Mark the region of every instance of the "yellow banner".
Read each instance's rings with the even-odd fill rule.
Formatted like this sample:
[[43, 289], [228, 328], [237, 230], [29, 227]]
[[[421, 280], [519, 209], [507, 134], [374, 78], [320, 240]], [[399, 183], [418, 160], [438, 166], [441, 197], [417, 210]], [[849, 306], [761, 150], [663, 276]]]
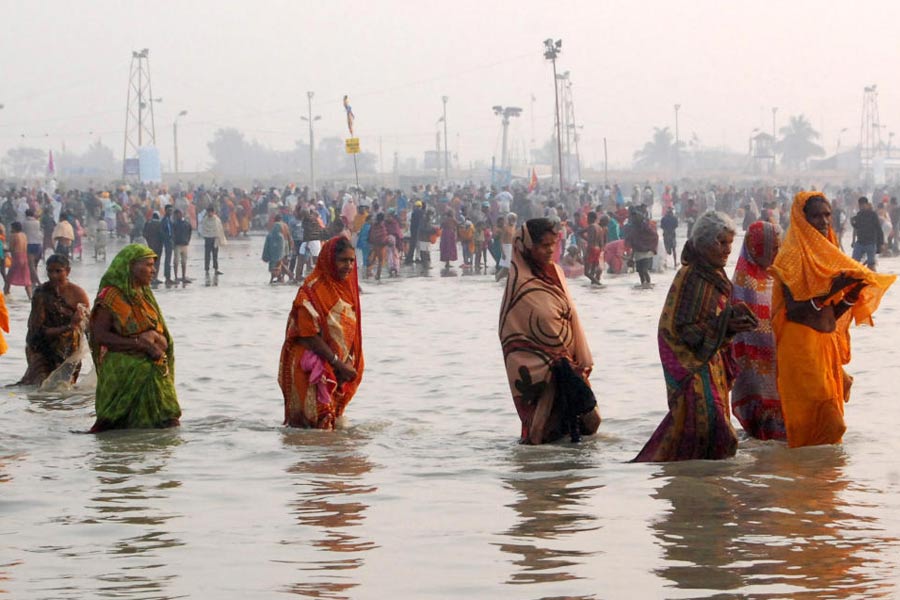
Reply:
[[359, 138], [350, 138], [345, 140], [345, 149], [347, 154], [356, 154], [360, 153], [360, 143]]

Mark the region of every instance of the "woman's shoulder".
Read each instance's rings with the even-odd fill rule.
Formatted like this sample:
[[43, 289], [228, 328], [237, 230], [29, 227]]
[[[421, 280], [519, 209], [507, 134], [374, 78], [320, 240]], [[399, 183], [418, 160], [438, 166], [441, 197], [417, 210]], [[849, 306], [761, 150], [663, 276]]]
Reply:
[[111, 303], [119, 299], [123, 299], [123, 294], [119, 288], [115, 286], [105, 286], [99, 290], [95, 302], [98, 306]]

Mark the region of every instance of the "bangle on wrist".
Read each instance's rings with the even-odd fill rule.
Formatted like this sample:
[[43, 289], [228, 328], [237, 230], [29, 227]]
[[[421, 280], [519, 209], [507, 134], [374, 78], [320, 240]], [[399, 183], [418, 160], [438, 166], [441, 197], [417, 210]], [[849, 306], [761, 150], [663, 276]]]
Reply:
[[858, 299], [853, 301], [848, 301], [846, 297], [840, 301], [847, 306], [851, 306], [855, 305]]
[[820, 306], [816, 305], [815, 300], [811, 298], [809, 301], [811, 305], [815, 311], [819, 312], [822, 310], [822, 306]]

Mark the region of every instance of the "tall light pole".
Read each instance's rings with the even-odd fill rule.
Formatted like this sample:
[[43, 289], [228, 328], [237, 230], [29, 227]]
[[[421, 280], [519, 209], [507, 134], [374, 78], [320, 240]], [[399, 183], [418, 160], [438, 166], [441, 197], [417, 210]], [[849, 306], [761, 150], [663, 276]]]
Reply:
[[846, 132], [849, 129], [845, 127], [841, 129], [840, 130], [837, 137], [837, 141], [835, 154], [838, 154], [840, 150], [841, 146], [841, 138], [842, 134]]
[[445, 180], [449, 180], [449, 162], [448, 145], [447, 122], [446, 109], [449, 98], [447, 95], [443, 96], [442, 95], [443, 109], [444, 144], [444, 168]]
[[186, 110], [181, 110], [173, 121], [173, 134], [174, 156], [174, 171], [176, 174], [179, 173], [178, 149], [177, 127], [177, 123], [179, 118], [188, 114]]
[[678, 102], [674, 105], [675, 127], [675, 169], [676, 179], [680, 173], [680, 151], [679, 128], [678, 113], [681, 106]]
[[562, 166], [561, 139], [561, 128], [559, 108], [559, 98], [556, 67], [556, 59], [561, 51], [561, 40], [554, 40], [550, 38], [544, 40], [544, 58], [552, 61], [555, 98], [555, 110], [557, 137], [558, 162], [560, 191], [562, 195], [564, 184]]
[[311, 107], [311, 101], [315, 92], [309, 91], [307, 92], [308, 104], [308, 117], [301, 116], [301, 119], [308, 122], [309, 128], [309, 142], [310, 164], [310, 188], [312, 195], [309, 199], [311, 200], [315, 198], [316, 183], [315, 177], [314, 154], [314, 134], [313, 125], [314, 121], [320, 120], [321, 116], [318, 115], [313, 118]]
[[495, 115], [502, 117], [503, 137], [502, 142], [501, 169], [509, 168], [507, 153], [508, 127], [511, 117], [519, 117], [523, 109], [516, 107], [504, 107], [496, 104], [492, 109]]
[[569, 70], [557, 75], [557, 85], [563, 89], [563, 99], [561, 109], [561, 127], [566, 133], [565, 147], [566, 151], [564, 164], [566, 169], [565, 176], [567, 180], [571, 174], [571, 150], [570, 127], [568, 95], [568, 91]]
[[776, 142], [777, 138], [776, 133], [776, 115], [779, 107], [772, 107], [772, 169], [771, 171], [774, 175], [776, 167]]

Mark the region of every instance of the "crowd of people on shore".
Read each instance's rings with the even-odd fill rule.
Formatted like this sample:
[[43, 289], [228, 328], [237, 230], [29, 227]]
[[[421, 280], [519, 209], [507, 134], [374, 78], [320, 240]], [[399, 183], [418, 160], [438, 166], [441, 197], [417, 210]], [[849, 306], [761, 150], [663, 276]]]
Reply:
[[[790, 199], [797, 189], [781, 186], [668, 185], [646, 182], [625, 195], [619, 186], [579, 186], [565, 192], [514, 186], [493, 187], [473, 184], [449, 186], [418, 185], [406, 190], [383, 188], [324, 187], [315, 191], [299, 186], [241, 188], [172, 186], [50, 191], [45, 188], [9, 188], [0, 192], [1, 251], [0, 271], [7, 294], [11, 286], [23, 286], [28, 294], [41, 281], [37, 265], [50, 252], [81, 260], [88, 245], [95, 259], [104, 260], [110, 239], [145, 243], [160, 256], [160, 279], [153, 284], [177, 285], [192, 282], [186, 271], [188, 249], [193, 233], [204, 240], [204, 273], [221, 276], [217, 250], [230, 239], [249, 236], [251, 230], [268, 235], [264, 258], [271, 282], [298, 282], [314, 267], [322, 242], [342, 232], [349, 232], [356, 248], [363, 278], [399, 277], [404, 265], [422, 273], [432, 269], [432, 249], [436, 250], [443, 275], [493, 273], [501, 279], [508, 270], [516, 226], [531, 218], [546, 217], [560, 221], [559, 244], [553, 258], [570, 278], [584, 277], [601, 287], [603, 274], [637, 273], [640, 287], [651, 287], [650, 272], [661, 270], [670, 257], [676, 267], [679, 225], [689, 238], [697, 217], [709, 209], [727, 213], [744, 229], [759, 219], [787, 228]], [[822, 190], [833, 204], [833, 226], [842, 249], [846, 232], [852, 232], [853, 257], [865, 256], [868, 266], [875, 267], [876, 255], [900, 253], [900, 210], [895, 189], [887, 188], [869, 191], [847, 187]], [[873, 199], [857, 219], [856, 198], [867, 195]]]
[[[565, 281], [582, 276], [598, 287], [604, 274], [638, 273], [638, 288], [651, 288], [650, 273], [672, 259], [677, 270], [659, 322], [660, 355], [669, 394], [667, 416], [635, 460], [660, 461], [733, 456], [738, 439], [730, 423], [731, 408], [750, 436], [785, 440], [792, 446], [839, 442], [844, 431], [843, 408], [852, 380], [842, 369], [849, 359], [849, 318], [867, 324], [894, 277], [876, 273], [876, 255], [897, 252], [900, 209], [890, 190], [880, 191], [874, 203], [859, 195], [854, 215], [847, 215], [854, 190], [804, 192], [773, 187], [721, 188], [679, 192], [677, 187], [635, 186], [628, 200], [617, 186], [575, 188], [564, 194], [512, 187], [422, 185], [409, 190], [303, 189], [208, 190], [128, 189], [57, 193], [12, 188], [0, 203], [3, 222], [4, 292], [21, 285], [32, 300], [26, 351], [29, 368], [18, 384], [38, 384], [74, 354], [85, 331], [98, 374], [97, 421], [92, 430], [177, 425], [180, 412], [175, 394], [173, 343], [152, 291], [158, 285], [188, 284], [187, 251], [194, 230], [204, 239], [204, 269], [219, 276], [218, 246], [255, 230], [266, 233], [262, 256], [271, 283], [294, 282], [300, 286], [288, 321], [279, 372], [287, 425], [333, 429], [362, 379], [363, 363], [358, 280], [430, 271], [433, 245], [437, 245], [442, 276], [488, 274], [492, 257], [495, 279], [507, 278], [499, 331], [510, 387], [522, 424], [522, 442], [543, 443], [568, 434], [574, 439], [596, 432], [602, 419], [588, 382], [593, 362]], [[129, 242], [110, 263], [92, 308], [86, 292], [68, 280], [72, 261], [84, 259], [85, 240], [90, 238], [95, 260], [106, 260], [106, 248], [113, 237]], [[723, 272], [737, 230], [745, 230], [743, 250], [733, 279]], [[842, 234], [849, 223], [852, 230], [852, 257], [843, 253]], [[37, 268], [49, 249], [46, 283], [39, 283]], [[687, 235], [677, 262], [679, 224]]]

